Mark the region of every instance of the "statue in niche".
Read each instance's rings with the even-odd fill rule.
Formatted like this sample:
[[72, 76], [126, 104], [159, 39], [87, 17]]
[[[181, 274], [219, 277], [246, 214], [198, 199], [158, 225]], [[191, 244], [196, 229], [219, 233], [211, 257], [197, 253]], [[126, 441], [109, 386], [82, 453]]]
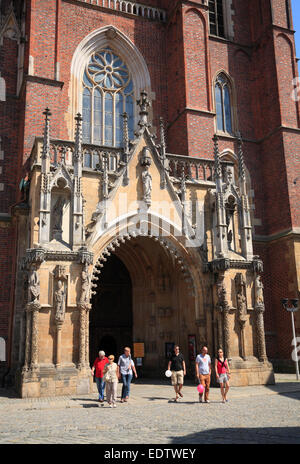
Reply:
[[229, 196], [225, 205], [226, 211], [227, 236], [228, 248], [229, 250], [233, 250], [233, 229], [234, 225], [233, 223], [234, 219], [234, 215], [236, 204], [235, 198], [233, 196]]
[[142, 174], [143, 194], [143, 200], [149, 207], [151, 204], [152, 182], [152, 177], [149, 171], [151, 164], [151, 157], [149, 149], [146, 146], [143, 150], [142, 156], [140, 162], [144, 169], [143, 170]]
[[63, 227], [62, 229], [63, 221], [63, 210], [66, 203], [66, 202], [65, 198], [61, 197], [59, 197], [56, 202], [53, 209], [53, 238], [59, 241], [63, 240], [62, 239]]
[[236, 285], [236, 295], [237, 303], [238, 315], [240, 322], [244, 322], [246, 320], [247, 310], [246, 289], [246, 284], [243, 276], [241, 273], [237, 274], [235, 279]]
[[231, 169], [229, 168], [227, 168], [225, 172], [225, 182], [227, 186], [231, 185], [233, 182], [233, 173]]
[[255, 284], [255, 306], [264, 306], [264, 302], [263, 289], [264, 287], [261, 281], [261, 277], [259, 275], [256, 277]]
[[80, 302], [82, 304], [89, 304], [90, 300], [91, 280], [91, 276], [89, 272], [88, 271], [88, 267], [86, 264], [81, 275], [82, 282], [82, 286]]
[[143, 199], [147, 205], [150, 205], [151, 203], [152, 182], [152, 177], [149, 171], [149, 167], [150, 166], [146, 165], [142, 174], [143, 190], [144, 195]]
[[40, 294], [40, 281], [39, 276], [36, 270], [36, 268], [33, 268], [29, 276], [28, 285], [29, 299], [29, 303], [38, 303], [39, 298]]
[[66, 295], [64, 290], [62, 281], [58, 279], [57, 287], [58, 287], [54, 295], [55, 314], [55, 318], [57, 322], [63, 322], [65, 318], [65, 299]]

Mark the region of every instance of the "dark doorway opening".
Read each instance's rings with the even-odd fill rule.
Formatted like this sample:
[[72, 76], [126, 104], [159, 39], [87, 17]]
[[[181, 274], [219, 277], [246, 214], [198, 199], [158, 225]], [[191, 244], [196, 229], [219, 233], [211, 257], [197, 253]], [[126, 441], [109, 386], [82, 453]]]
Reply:
[[114, 354], [117, 361], [119, 355], [123, 353], [123, 348], [127, 345], [132, 346], [132, 327], [133, 323], [132, 310], [132, 285], [130, 275], [125, 265], [116, 255], [112, 254], [107, 260], [100, 274], [96, 292], [92, 299], [92, 309], [90, 313], [90, 363], [93, 363], [98, 354], [99, 350], [105, 351], [106, 355]]

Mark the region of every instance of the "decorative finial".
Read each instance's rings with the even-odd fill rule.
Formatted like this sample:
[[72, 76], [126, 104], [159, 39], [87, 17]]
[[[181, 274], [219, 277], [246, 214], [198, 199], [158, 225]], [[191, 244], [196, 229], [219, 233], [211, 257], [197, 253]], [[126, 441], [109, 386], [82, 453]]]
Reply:
[[76, 123], [75, 132], [75, 145], [74, 158], [77, 159], [81, 159], [82, 153], [82, 117], [80, 113], [77, 113], [76, 117], [75, 118]]
[[213, 138], [214, 144], [214, 150], [215, 168], [215, 178], [217, 179], [221, 179], [222, 175], [221, 165], [220, 160], [219, 148], [218, 143], [218, 138], [216, 134], [215, 134]]
[[51, 116], [51, 113], [48, 107], [47, 107], [43, 113], [44, 116], [45, 114], [44, 134], [43, 139], [43, 145], [42, 158], [46, 158], [49, 156], [50, 152], [50, 121], [49, 117]]
[[160, 136], [161, 152], [162, 156], [166, 151], [166, 143], [165, 134], [164, 125], [164, 121], [162, 117], [161, 116], [159, 121], [160, 123]]
[[139, 111], [140, 116], [140, 120], [138, 124], [142, 130], [143, 127], [150, 127], [150, 125], [148, 122], [148, 109], [151, 105], [149, 98], [148, 100], [148, 95], [146, 91], [144, 89], [141, 93], [141, 97], [138, 101], [137, 99], [137, 104], [140, 108], [140, 113]]
[[238, 154], [239, 172], [239, 176], [241, 180], [245, 181], [246, 178], [245, 171], [244, 159], [242, 145], [243, 144], [241, 134], [240, 132], [237, 133], [238, 141]]
[[129, 153], [129, 139], [128, 120], [128, 115], [125, 111], [122, 116], [123, 116], [123, 139], [124, 153], [128, 155]]

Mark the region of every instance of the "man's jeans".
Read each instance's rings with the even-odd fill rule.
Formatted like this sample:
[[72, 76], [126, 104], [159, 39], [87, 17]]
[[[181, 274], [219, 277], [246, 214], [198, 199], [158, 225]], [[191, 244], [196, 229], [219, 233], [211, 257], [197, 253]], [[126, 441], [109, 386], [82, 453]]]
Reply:
[[103, 379], [104, 378], [100, 378], [96, 377], [95, 379], [96, 381], [97, 387], [99, 394], [99, 400], [104, 400], [104, 397], [105, 383]]
[[133, 376], [131, 375], [133, 374], [122, 374], [122, 382], [123, 382], [121, 398], [124, 399], [127, 397], [129, 397], [130, 389], [130, 384]]

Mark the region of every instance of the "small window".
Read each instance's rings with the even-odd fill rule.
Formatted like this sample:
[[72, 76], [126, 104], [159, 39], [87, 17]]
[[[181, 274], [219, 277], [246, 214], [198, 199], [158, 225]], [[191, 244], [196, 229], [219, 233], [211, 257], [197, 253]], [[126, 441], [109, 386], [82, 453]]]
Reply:
[[2, 337], [0, 337], [0, 362], [5, 362], [6, 360], [6, 343], [4, 338]]
[[133, 105], [134, 91], [132, 78], [126, 65], [111, 49], [106, 49], [93, 54], [85, 70], [83, 78], [82, 110], [83, 118], [83, 142], [98, 145], [114, 147], [121, 147], [123, 142], [123, 112], [128, 114], [129, 137], [133, 139], [134, 131], [134, 103]]
[[228, 80], [224, 74], [219, 74], [216, 80], [215, 87], [215, 103], [216, 107], [217, 129], [219, 131], [224, 132], [232, 134], [233, 130], [232, 125], [232, 107], [230, 86]]
[[4, 78], [0, 77], [0, 101], [6, 101], [6, 84]]
[[223, 4], [223, 0], [209, 0], [209, 16], [210, 30], [210, 34], [222, 37], [225, 37], [224, 17]]

